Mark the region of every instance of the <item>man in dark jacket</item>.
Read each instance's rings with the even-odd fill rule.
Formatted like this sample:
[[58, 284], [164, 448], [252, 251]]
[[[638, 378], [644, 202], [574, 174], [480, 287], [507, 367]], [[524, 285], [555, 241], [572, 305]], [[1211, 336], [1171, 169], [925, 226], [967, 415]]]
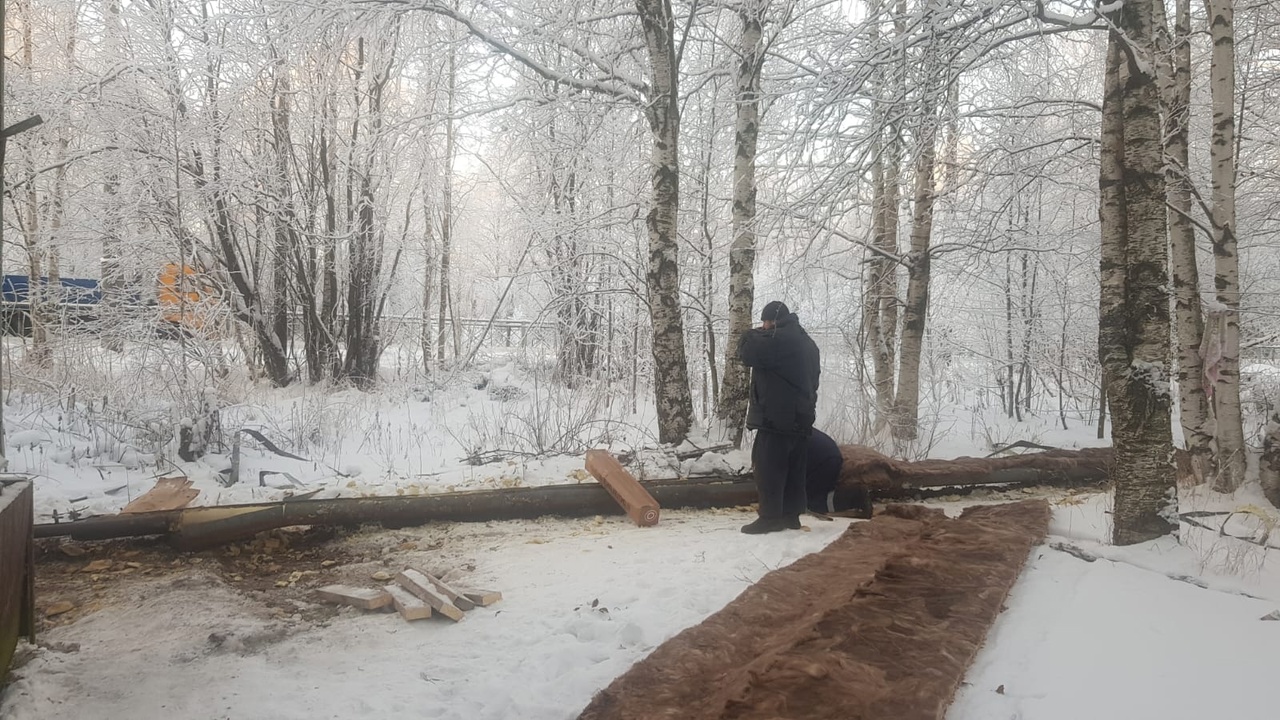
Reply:
[[752, 454], [753, 466], [759, 497], [759, 519], [741, 528], [744, 533], [759, 534], [801, 527], [799, 517], [806, 509], [806, 464], [808, 441], [815, 419], [820, 370], [820, 355], [817, 347], [785, 304], [776, 300], [767, 304], [762, 313], [762, 326], [745, 332], [739, 343], [739, 354], [744, 364], [753, 369], [747, 426], [757, 431]]

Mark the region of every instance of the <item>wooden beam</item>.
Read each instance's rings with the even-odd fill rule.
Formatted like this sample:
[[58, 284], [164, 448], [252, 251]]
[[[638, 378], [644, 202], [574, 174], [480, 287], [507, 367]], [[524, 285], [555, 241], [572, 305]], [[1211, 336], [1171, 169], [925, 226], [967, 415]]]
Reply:
[[485, 607], [494, 604], [502, 599], [502, 593], [497, 591], [485, 590], [479, 590], [467, 588], [455, 588], [470, 600], [477, 606]]
[[342, 585], [331, 585], [317, 589], [316, 593], [321, 599], [331, 603], [346, 605], [364, 610], [377, 610], [393, 604], [393, 597], [383, 589], [361, 588]]
[[472, 609], [477, 605], [454, 588], [437, 577], [429, 573], [422, 572], [422, 574], [434, 587], [438, 592], [460, 609], [464, 611]]
[[429, 618], [433, 613], [431, 606], [399, 585], [388, 585], [383, 588], [392, 598], [394, 607], [406, 621], [412, 621]]
[[585, 467], [610, 494], [637, 525], [643, 527], [656, 525], [659, 520], [659, 505], [653, 497], [611, 454], [604, 450], [591, 450], [586, 453]]
[[412, 569], [407, 569], [395, 575], [396, 582], [429, 605], [434, 610], [456, 622], [461, 621], [464, 616], [463, 611], [452, 603], [449, 599], [439, 593], [429, 579], [422, 572]]

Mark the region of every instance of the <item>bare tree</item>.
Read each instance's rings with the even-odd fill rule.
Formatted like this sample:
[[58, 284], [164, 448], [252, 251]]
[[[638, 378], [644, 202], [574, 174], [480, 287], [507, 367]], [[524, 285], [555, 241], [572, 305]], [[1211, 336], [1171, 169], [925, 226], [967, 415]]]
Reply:
[[[636, 0], [635, 5], [649, 59], [649, 83], [626, 77], [615, 65], [569, 42], [562, 49], [572, 56], [584, 58], [595, 76], [562, 71], [501, 38], [451, 6], [433, 2], [413, 6], [418, 9], [449, 18], [463, 25], [470, 34], [530, 71], [557, 84], [636, 104], [641, 107], [651, 132], [651, 201], [646, 223], [648, 230], [648, 267], [646, 277], [654, 367], [654, 386], [660, 441], [675, 444], [685, 439], [693, 420], [693, 400], [689, 382], [680, 291], [679, 240], [677, 223], [679, 203], [679, 76], [680, 44], [675, 32], [675, 19], [670, 0]], [[550, 38], [551, 45], [557, 45], [557, 38]]]
[[[380, 328], [382, 309], [385, 238], [385, 221], [379, 218], [374, 184], [379, 160], [378, 151], [383, 125], [383, 93], [391, 78], [395, 55], [396, 26], [378, 44], [377, 57], [369, 58], [370, 67], [364, 87], [359, 87], [366, 64], [366, 42], [363, 36], [356, 40], [356, 57], [357, 89], [367, 100], [367, 135], [364, 155], [353, 169], [358, 174], [354, 179], [355, 188], [348, 188], [349, 197], [354, 190], [354, 208], [349, 206], [348, 213], [354, 215], [348, 260], [346, 347], [343, 376], [364, 389], [376, 383], [378, 366], [382, 351]], [[353, 147], [360, 120], [357, 116], [352, 127]]]

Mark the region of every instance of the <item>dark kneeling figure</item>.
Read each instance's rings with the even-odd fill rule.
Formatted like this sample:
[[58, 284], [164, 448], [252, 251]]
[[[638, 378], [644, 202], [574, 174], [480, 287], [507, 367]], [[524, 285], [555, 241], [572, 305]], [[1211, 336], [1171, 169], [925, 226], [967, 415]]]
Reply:
[[779, 301], [772, 301], [764, 307], [761, 327], [745, 332], [740, 340], [739, 354], [744, 364], [753, 370], [747, 426], [757, 431], [752, 453], [753, 466], [759, 497], [759, 519], [741, 528], [744, 533], [755, 534], [801, 528], [799, 517], [806, 509], [806, 463], [808, 452], [808, 437], [814, 424], [820, 371], [820, 356], [817, 346], [800, 325], [798, 317]]
[[867, 489], [860, 487], [841, 487], [838, 482], [843, 463], [843, 457], [837, 444], [832, 438], [817, 429], [813, 429], [808, 441], [806, 494], [808, 510], [818, 513], [828, 513], [858, 510], [860, 517], [871, 518], [872, 506]]

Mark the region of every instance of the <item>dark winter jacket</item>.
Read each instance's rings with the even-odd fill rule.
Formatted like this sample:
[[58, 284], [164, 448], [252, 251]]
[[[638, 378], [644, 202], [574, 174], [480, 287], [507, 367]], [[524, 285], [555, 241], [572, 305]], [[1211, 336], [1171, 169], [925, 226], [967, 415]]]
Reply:
[[739, 355], [745, 365], [753, 369], [750, 403], [747, 418], [747, 426], [752, 429], [807, 436], [814, 425], [820, 372], [820, 356], [818, 348], [801, 326], [795, 313], [779, 318], [773, 330], [753, 329], [743, 334], [739, 346]]
[[812, 431], [808, 441], [807, 454], [807, 467], [812, 475], [814, 469], [833, 469], [831, 474], [833, 481], [830, 485], [820, 488], [824, 493], [834, 489], [834, 479], [839, 473], [843, 464], [843, 457], [839, 447], [835, 440], [825, 433], [815, 428]]

